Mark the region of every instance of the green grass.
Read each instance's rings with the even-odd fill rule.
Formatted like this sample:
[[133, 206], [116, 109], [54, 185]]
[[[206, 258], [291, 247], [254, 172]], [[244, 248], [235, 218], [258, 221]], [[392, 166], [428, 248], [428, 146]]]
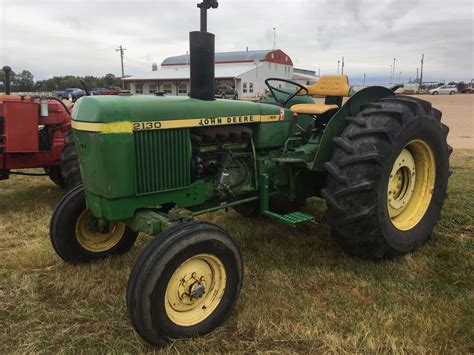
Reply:
[[[449, 195], [432, 239], [416, 252], [390, 261], [378, 262], [363, 261], [347, 256], [330, 238], [330, 228], [322, 222], [325, 203], [315, 199], [310, 201], [307, 211], [314, 213], [320, 224], [301, 226], [295, 230], [266, 219], [244, 219], [234, 212], [220, 212], [202, 217], [225, 228], [239, 243], [244, 259], [245, 277], [241, 296], [230, 320], [211, 334], [198, 339], [172, 342], [162, 350], [176, 352], [268, 351], [289, 352], [313, 351], [354, 352], [474, 352], [474, 326], [474, 252], [474, 151], [462, 150], [454, 153], [452, 163], [454, 174], [450, 180]], [[124, 298], [129, 273], [135, 260], [149, 238], [144, 236], [127, 255], [84, 266], [72, 266], [64, 263], [55, 254], [49, 242], [48, 228], [51, 211], [63, 193], [46, 178], [16, 176], [0, 184], [0, 353], [19, 352], [147, 352], [158, 350], [143, 343], [133, 330], [127, 318]]]

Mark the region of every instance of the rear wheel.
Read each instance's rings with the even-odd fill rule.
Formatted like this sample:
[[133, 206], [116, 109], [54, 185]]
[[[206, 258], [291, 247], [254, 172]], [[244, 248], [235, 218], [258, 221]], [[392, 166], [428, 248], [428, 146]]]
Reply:
[[131, 249], [136, 240], [138, 233], [131, 230], [125, 224], [118, 222], [110, 221], [103, 225], [92, 214], [86, 207], [84, 191], [82, 186], [78, 186], [67, 193], [59, 202], [53, 213], [50, 225], [50, 238], [53, 246], [58, 255], [66, 262], [75, 263], [81, 263], [104, 258], [110, 255], [119, 254], [126, 252]]
[[79, 161], [74, 140], [73, 132], [71, 131], [64, 137], [64, 144], [61, 153], [61, 164], [60, 168], [66, 189], [71, 189], [83, 183], [82, 182], [79, 165]]
[[65, 181], [61, 172], [60, 166], [56, 165], [54, 166], [44, 168], [45, 172], [54, 183], [61, 188], [66, 188]]
[[141, 337], [151, 344], [160, 345], [167, 339], [188, 338], [208, 333], [220, 325], [228, 318], [236, 303], [241, 288], [243, 273], [242, 260], [238, 247], [229, 235], [215, 225], [201, 222], [189, 222], [169, 229], [161, 233], [147, 245], [138, 259], [130, 276], [127, 291], [127, 308], [132, 325]]
[[441, 123], [441, 112], [432, 108], [429, 102], [409, 97], [389, 97], [369, 106], [354, 118], [349, 118], [350, 123], [341, 136], [334, 140], [336, 144], [332, 160], [325, 165], [328, 172], [328, 183], [321, 193], [328, 203], [327, 220], [331, 226], [334, 239], [349, 252], [358, 256], [368, 258], [384, 258], [411, 251], [428, 240], [439, 216], [446, 193], [449, 170], [449, 156], [453, 149], [446, 142], [448, 127]]
[[455, 93], [456, 92], [452, 91], [451, 90], [450, 95], [454, 95]]

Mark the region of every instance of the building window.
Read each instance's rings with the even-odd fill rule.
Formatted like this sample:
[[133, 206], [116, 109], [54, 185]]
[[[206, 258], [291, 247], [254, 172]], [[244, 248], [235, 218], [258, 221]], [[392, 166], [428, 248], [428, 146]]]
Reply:
[[288, 59], [288, 56], [285, 56], [285, 60], [287, 63]]
[[142, 94], [143, 92], [143, 84], [140, 84], [136, 83], [135, 86], [135, 94]]
[[186, 94], [188, 93], [187, 86], [186, 84], [180, 84], [178, 88], [178, 93], [181, 94]]
[[243, 93], [247, 93], [247, 84], [245, 81], [243, 84], [243, 91], [242, 89]]
[[253, 93], [254, 92], [254, 88], [253, 83], [249, 83], [249, 93]]
[[156, 93], [157, 91], [157, 85], [155, 84], [150, 84], [149, 87], [149, 93], [152, 94]]
[[274, 53], [271, 53], [271, 58], [274, 59]]
[[172, 92], [172, 88], [170, 83], [166, 83], [168, 84], [164, 84], [163, 87], [163, 91], [167, 94], [171, 94]]

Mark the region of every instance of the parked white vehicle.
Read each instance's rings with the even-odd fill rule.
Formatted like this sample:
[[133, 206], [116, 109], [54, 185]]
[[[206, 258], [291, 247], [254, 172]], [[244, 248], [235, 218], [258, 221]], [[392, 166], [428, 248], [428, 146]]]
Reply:
[[458, 92], [456, 86], [454, 85], [444, 85], [437, 88], [429, 90], [429, 93], [433, 95], [443, 94], [447, 94], [452, 95]]

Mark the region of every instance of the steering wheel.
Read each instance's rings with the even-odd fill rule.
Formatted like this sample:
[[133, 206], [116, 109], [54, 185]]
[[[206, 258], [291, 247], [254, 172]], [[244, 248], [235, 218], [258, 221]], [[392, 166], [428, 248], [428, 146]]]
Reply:
[[[290, 80], [278, 78], [269, 78], [265, 80], [265, 83], [269, 89], [270, 92], [275, 101], [283, 106], [284, 106], [296, 96], [301, 96], [308, 95], [309, 93], [308, 89], [304, 86], [296, 82]], [[294, 93], [290, 93], [274, 86], [270, 84], [271, 81], [275, 81], [287, 83], [297, 87], [298, 89]], [[282, 101], [276, 96], [275, 91], [288, 95], [286, 99]]]

